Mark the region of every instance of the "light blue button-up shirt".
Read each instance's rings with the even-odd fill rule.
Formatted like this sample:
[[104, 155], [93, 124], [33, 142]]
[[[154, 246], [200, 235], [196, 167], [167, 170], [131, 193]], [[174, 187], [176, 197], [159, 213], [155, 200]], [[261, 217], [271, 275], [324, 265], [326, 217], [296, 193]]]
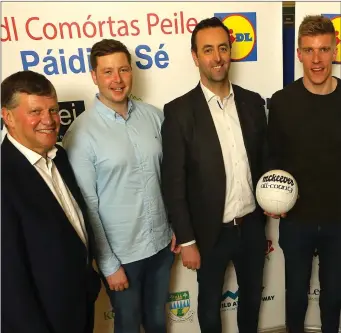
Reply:
[[162, 158], [161, 127], [163, 119], [163, 113], [153, 106], [140, 102], [130, 100], [128, 104], [128, 116], [127, 121], [113, 110], [104, 105], [96, 96], [93, 107], [81, 114], [72, 124], [63, 139], [63, 145], [66, 149], [80, 187], [88, 206], [91, 224], [94, 232], [98, 255], [97, 259], [99, 267], [104, 275], [108, 276], [116, 272], [121, 264], [133, 262], [152, 256], [164, 248], [170, 243], [172, 232], [168, 223], [160, 188], [160, 163]]

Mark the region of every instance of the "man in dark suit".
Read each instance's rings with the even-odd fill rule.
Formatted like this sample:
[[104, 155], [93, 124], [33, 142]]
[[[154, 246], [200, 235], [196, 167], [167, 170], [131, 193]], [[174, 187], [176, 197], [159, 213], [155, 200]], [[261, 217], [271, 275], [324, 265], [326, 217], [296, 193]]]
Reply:
[[86, 207], [65, 152], [62, 147], [55, 146], [60, 125], [56, 92], [50, 81], [40, 74], [29, 71], [15, 73], [4, 80], [1, 85], [2, 115], [8, 132], [2, 144], [1, 150], [2, 160], [1, 181], [2, 191], [1, 195], [2, 291], [2, 333], [93, 333], [94, 304], [100, 288], [100, 281], [92, 266], [93, 249], [91, 240], [92, 236], [86, 216]]
[[164, 109], [165, 117], [162, 129], [163, 150], [162, 177], [163, 190], [166, 204], [177, 241], [181, 246], [182, 264], [189, 269], [196, 269], [199, 287], [198, 304], [198, 317], [202, 333], [222, 333], [220, 313], [222, 291], [226, 267], [232, 259], [235, 266], [239, 288], [238, 323], [240, 333], [257, 333], [262, 287], [262, 280], [266, 242], [265, 233], [265, 217], [255, 201], [254, 192], [258, 180], [266, 169], [264, 163], [266, 155], [266, 117], [263, 99], [257, 94], [230, 83], [228, 74], [231, 58], [231, 45], [228, 28], [217, 18], [202, 20], [193, 31], [191, 45], [193, 59], [200, 72], [200, 82], [193, 90], [165, 105]]

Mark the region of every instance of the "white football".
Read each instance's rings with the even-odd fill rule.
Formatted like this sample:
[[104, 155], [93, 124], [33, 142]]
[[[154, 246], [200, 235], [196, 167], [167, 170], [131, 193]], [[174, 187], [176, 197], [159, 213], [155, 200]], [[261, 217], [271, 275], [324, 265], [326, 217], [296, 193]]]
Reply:
[[272, 214], [279, 215], [287, 212], [292, 209], [296, 202], [298, 195], [298, 186], [296, 181], [293, 176], [289, 173], [285, 171], [281, 170], [272, 170], [265, 173], [259, 180], [256, 187], [256, 198], [259, 204], [263, 209], [264, 211]]

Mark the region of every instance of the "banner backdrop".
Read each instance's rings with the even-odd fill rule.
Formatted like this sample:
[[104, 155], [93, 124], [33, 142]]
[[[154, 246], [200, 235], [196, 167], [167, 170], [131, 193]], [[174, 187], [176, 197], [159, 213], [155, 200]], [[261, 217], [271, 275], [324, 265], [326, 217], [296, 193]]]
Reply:
[[[276, 2], [137, 2], [82, 2], [20, 3], [2, 3], [1, 41], [2, 45], [2, 79], [19, 70], [32, 70], [45, 74], [57, 88], [62, 126], [60, 134], [60, 140], [72, 121], [92, 103], [97, 89], [90, 77], [89, 55], [92, 45], [103, 38], [116, 38], [126, 44], [131, 52], [134, 77], [134, 82], [131, 98], [145, 101], [162, 109], [165, 103], [193, 88], [198, 82], [199, 76], [190, 54], [190, 37], [196, 23], [204, 18], [218, 16], [229, 27], [233, 43], [232, 54], [233, 61], [230, 78], [234, 83], [258, 92], [264, 97], [269, 97], [276, 91], [282, 88], [283, 79], [282, 40], [282, 2]], [[271, 220], [267, 231], [268, 242], [260, 323], [260, 329], [265, 330], [283, 327], [285, 322], [284, 305], [284, 269], [282, 252], [278, 246], [278, 222]], [[177, 258], [173, 266], [168, 307], [170, 333], [198, 333], [199, 329], [196, 310], [197, 304], [197, 285], [195, 273], [182, 267], [181, 259]], [[226, 281], [222, 294], [221, 308], [224, 332], [237, 332], [236, 319], [236, 309], [238, 305], [238, 288], [233, 267], [229, 267], [226, 273]], [[95, 333], [112, 333], [114, 314], [103, 288], [96, 306]]]
[[[327, 16], [332, 19], [336, 32], [338, 54], [335, 62], [333, 66], [333, 75], [337, 77], [341, 78], [341, 46], [340, 42], [341, 34], [341, 2], [296, 2], [295, 13], [296, 44], [295, 50], [297, 47], [297, 39], [299, 26], [303, 19], [307, 15], [319, 15], [321, 14]], [[309, 303], [305, 324], [308, 329], [314, 329], [312, 330], [320, 329], [321, 325], [319, 309], [319, 303], [320, 287], [318, 275], [318, 271], [319, 263], [318, 254], [316, 251], [313, 261], [313, 267], [310, 288], [308, 293]], [[303, 76], [303, 71], [302, 66], [295, 54], [295, 80]], [[341, 332], [341, 320], [340, 323], [340, 327], [339, 331]]]

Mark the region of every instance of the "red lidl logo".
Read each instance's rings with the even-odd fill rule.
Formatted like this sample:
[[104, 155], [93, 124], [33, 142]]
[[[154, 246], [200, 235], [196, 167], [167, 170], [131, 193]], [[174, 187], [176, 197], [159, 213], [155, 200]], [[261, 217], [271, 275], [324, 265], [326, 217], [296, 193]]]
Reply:
[[215, 13], [214, 16], [219, 18], [229, 30], [230, 34], [230, 39], [232, 43], [232, 49], [231, 60], [235, 62], [253, 61], [257, 61], [257, 42], [256, 19], [256, 12], [244, 12], [242, 13]]
[[332, 22], [334, 26], [335, 30], [336, 37], [336, 41], [337, 53], [336, 58], [334, 62], [336, 64], [341, 64], [341, 15], [339, 14], [321, 14], [324, 16], [329, 18]]

